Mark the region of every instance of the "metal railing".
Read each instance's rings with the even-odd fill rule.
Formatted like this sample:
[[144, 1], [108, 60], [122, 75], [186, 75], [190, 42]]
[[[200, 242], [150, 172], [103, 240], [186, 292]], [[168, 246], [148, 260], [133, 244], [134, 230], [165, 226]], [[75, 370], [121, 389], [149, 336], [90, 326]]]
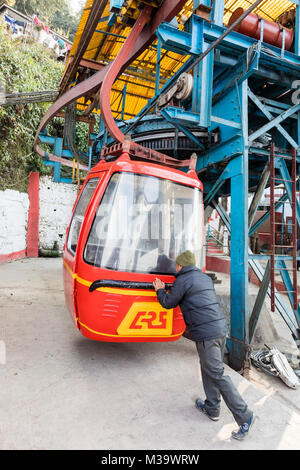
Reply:
[[212, 240], [218, 245], [220, 246], [224, 254], [229, 254], [230, 250], [230, 238], [227, 229], [226, 229], [222, 232], [218, 230], [214, 227], [208, 224], [207, 228], [206, 241], [206, 246], [208, 249], [209, 245], [209, 241]]

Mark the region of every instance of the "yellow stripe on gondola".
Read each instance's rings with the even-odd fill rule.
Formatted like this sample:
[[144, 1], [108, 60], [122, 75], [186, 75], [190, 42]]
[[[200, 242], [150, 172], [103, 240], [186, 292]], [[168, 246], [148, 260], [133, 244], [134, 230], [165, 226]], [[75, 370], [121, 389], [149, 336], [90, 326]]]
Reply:
[[[88, 327], [84, 324], [78, 320], [78, 323], [83, 327], [94, 334], [109, 337], [116, 337], [120, 338], [120, 337], [124, 338], [129, 336], [127, 336], [116, 334], [118, 335], [113, 334], [103, 333], [96, 331]], [[149, 336], [143, 335], [137, 335], [131, 336], [130, 339], [135, 338], [164, 338], [179, 337], [183, 334], [184, 330], [183, 332], [171, 335], [161, 336], [163, 335], [153, 335]]]
[[[117, 288], [101, 287], [96, 289], [98, 291], [114, 294], [121, 295], [139, 296], [156, 297], [156, 293], [155, 292], [151, 292], [144, 290], [136, 290], [121, 288]], [[73, 272], [66, 262], [64, 260], [64, 265], [70, 274], [73, 278], [74, 279], [81, 284], [87, 287], [89, 287], [93, 283], [78, 276], [78, 274]]]

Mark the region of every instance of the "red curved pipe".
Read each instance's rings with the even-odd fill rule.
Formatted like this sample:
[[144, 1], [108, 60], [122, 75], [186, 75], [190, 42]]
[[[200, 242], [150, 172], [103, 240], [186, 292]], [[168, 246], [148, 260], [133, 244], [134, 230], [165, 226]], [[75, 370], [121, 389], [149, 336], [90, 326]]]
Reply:
[[[55, 160], [59, 158], [52, 154], [47, 154], [39, 145], [39, 135], [47, 125], [55, 116], [58, 112], [79, 98], [87, 95], [91, 92], [99, 90], [109, 69], [112, 64], [109, 64], [88, 79], [71, 88], [65, 93], [50, 107], [40, 123], [35, 137], [34, 146], [34, 150], [42, 157], [46, 157], [50, 160]], [[156, 36], [155, 34], [156, 30], [161, 23], [165, 21], [169, 22], [178, 14], [185, 4], [187, 0], [166, 0], [157, 11], [149, 24], [146, 26], [138, 37], [121, 69], [120, 74], [125, 70], [127, 66], [139, 56], [154, 40]]]

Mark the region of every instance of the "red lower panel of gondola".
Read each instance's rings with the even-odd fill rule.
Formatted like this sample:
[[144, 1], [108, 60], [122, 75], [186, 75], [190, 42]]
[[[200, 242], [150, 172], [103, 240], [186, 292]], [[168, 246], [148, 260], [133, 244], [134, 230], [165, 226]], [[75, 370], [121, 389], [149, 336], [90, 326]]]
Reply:
[[[74, 274], [65, 261], [65, 285], [68, 277], [70, 282], [75, 281], [76, 302], [77, 318], [77, 324], [82, 334], [90, 339], [109, 342], [162, 342], [178, 340], [186, 328], [179, 306], [173, 309], [165, 309], [159, 304], [155, 291], [112, 288], [97, 288], [92, 292], [88, 289], [92, 283]], [[71, 314], [73, 318], [73, 310]]]

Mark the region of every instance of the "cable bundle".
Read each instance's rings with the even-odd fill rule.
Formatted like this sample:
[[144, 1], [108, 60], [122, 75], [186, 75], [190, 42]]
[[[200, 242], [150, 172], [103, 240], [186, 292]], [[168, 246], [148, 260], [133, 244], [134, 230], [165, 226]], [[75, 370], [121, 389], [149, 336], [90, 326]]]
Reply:
[[298, 377], [293, 370], [284, 354], [274, 347], [269, 348], [266, 344], [267, 350], [259, 350], [255, 352], [251, 352], [250, 357], [254, 365], [264, 371], [271, 375], [279, 377], [286, 385], [293, 389], [297, 389], [300, 385], [300, 381]]
[[269, 350], [257, 350], [259, 351], [251, 352], [250, 356], [251, 362], [252, 360], [253, 365], [274, 376], [279, 376], [279, 373], [272, 363], [272, 355]]

